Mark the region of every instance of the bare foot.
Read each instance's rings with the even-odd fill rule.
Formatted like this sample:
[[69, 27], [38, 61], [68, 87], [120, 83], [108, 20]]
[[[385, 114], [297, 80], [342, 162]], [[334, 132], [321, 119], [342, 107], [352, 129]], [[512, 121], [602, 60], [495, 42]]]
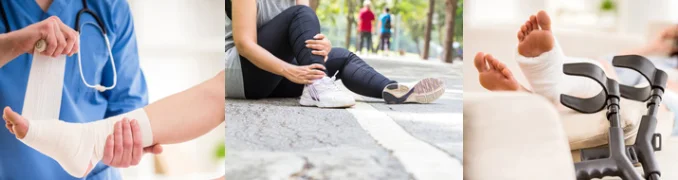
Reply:
[[518, 83], [513, 76], [512, 72], [502, 63], [491, 55], [480, 52], [475, 56], [474, 63], [479, 73], [479, 80], [481, 85], [485, 88], [491, 91], [518, 91], [521, 87]]
[[532, 15], [529, 19], [520, 29], [517, 35], [519, 41], [518, 50], [519, 54], [526, 57], [536, 57], [542, 54], [542, 53], [550, 51], [554, 46], [554, 41], [553, 36], [551, 32], [551, 21], [549, 15], [544, 11], [539, 11], [536, 15]]
[[27, 120], [22, 117], [22, 116], [15, 112], [9, 107], [5, 107], [3, 113], [2, 117], [6, 124], [6, 128], [11, 132], [9, 133], [15, 134], [18, 139], [23, 139], [25, 136], [28, 130], [29, 125]]

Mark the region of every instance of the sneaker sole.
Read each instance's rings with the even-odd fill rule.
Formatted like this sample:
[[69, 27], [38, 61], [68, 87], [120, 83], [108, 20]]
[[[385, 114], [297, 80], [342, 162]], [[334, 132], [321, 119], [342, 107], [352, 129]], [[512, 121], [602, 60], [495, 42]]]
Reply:
[[439, 79], [435, 78], [427, 78], [420, 81], [411, 88], [401, 84], [391, 84], [387, 85], [386, 90], [382, 94], [383, 97], [387, 104], [419, 103], [424, 104], [430, 103], [438, 99], [443, 95], [445, 90], [443, 81]]
[[317, 101], [301, 98], [300, 101], [299, 101], [302, 106], [312, 107], [327, 108], [347, 108], [351, 107], [355, 105], [355, 103], [344, 104], [336, 105], [329, 105], [321, 103], [320, 103]]

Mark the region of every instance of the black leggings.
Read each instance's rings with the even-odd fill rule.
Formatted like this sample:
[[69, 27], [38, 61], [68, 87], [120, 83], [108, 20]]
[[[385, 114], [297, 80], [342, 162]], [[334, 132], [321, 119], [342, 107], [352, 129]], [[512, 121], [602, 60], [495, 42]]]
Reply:
[[[377, 72], [356, 55], [343, 48], [333, 48], [328, 56], [328, 60], [324, 63], [324, 57], [311, 54], [312, 49], [306, 48], [305, 41], [320, 33], [320, 24], [315, 12], [307, 6], [294, 6], [287, 9], [259, 28], [257, 32], [257, 40], [258, 44], [278, 58], [295, 65], [323, 64], [326, 68], [326, 75], [331, 76], [338, 72], [336, 78], [341, 80], [348, 89], [358, 94], [371, 97], [381, 98], [383, 89], [389, 84], [395, 82], [385, 77]], [[266, 71], [257, 67], [247, 59], [240, 56], [246, 99], [256, 99], [272, 97], [299, 97], [302, 93], [304, 85], [294, 83], [281, 76]]]

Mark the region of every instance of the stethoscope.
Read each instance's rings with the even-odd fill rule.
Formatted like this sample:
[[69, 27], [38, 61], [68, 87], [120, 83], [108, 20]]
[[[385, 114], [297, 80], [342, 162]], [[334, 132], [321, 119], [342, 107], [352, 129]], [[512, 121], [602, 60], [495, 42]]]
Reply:
[[[77, 13], [76, 18], [75, 25], [75, 29], [81, 36], [82, 32], [80, 30], [83, 26], [87, 25], [91, 25], [98, 28], [105, 41], [109, 55], [108, 56], [110, 61], [112, 65], [113, 77], [113, 85], [106, 87], [100, 84], [94, 85], [88, 84], [83, 75], [81, 58], [80, 47], [77, 53], [77, 56], [79, 67], [81, 79], [82, 81], [87, 87], [95, 89], [101, 92], [112, 89], [116, 86], [117, 82], [117, 75], [116, 68], [112, 54], [110, 46], [110, 42], [106, 34], [107, 34], [105, 27], [101, 19], [91, 10], [87, 7], [86, 0], [82, 0], [83, 8]], [[9, 33], [11, 31], [7, 17], [2, 2], [5, 0], [0, 0], [0, 14], [2, 17], [3, 22], [6, 28], [6, 33]], [[80, 18], [82, 14], [89, 14], [96, 20], [97, 24], [90, 22], [85, 22], [79, 26], [80, 22]], [[37, 46], [44, 46], [44, 41], [42, 40], [37, 43]]]

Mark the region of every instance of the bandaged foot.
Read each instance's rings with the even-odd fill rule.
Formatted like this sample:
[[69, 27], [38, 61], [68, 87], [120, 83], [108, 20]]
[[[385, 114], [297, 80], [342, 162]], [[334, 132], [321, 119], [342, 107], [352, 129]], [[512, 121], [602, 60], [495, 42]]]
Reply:
[[516, 60], [531, 86], [534, 93], [541, 95], [545, 97], [554, 103], [558, 103], [558, 99], [561, 91], [557, 88], [563, 77], [562, 68], [564, 56], [562, 52], [555, 42], [554, 38], [551, 32], [551, 28], [550, 19], [545, 12], [541, 11], [536, 16], [532, 15], [529, 19], [520, 29], [517, 35], [519, 41], [518, 48], [518, 52]]
[[81, 178], [85, 176], [97, 162], [103, 158], [105, 145], [107, 136], [113, 133], [115, 123], [125, 118], [136, 119], [142, 132], [142, 146], [146, 147], [153, 144], [152, 132], [149, 120], [144, 109], [138, 109], [125, 114], [109, 118], [88, 123], [70, 123], [58, 120], [26, 120], [8, 107], [4, 109], [3, 118], [6, 123], [6, 127], [21, 141], [32, 148], [52, 158], [58, 162], [66, 172], [75, 177]]
[[549, 16], [543, 10], [536, 15], [531, 16], [529, 20], [523, 25], [518, 33], [518, 38], [519, 42], [517, 51], [516, 59], [523, 73], [530, 84], [533, 92], [546, 98], [556, 105], [560, 105], [560, 94], [566, 94], [578, 97], [591, 97], [600, 92], [601, 88], [596, 82], [583, 77], [565, 76], [562, 69], [564, 63], [573, 63], [582, 62], [593, 63], [600, 66], [599, 63], [591, 61], [584, 61], [573, 58], [566, 57], [558, 44], [551, 31], [551, 22]]

